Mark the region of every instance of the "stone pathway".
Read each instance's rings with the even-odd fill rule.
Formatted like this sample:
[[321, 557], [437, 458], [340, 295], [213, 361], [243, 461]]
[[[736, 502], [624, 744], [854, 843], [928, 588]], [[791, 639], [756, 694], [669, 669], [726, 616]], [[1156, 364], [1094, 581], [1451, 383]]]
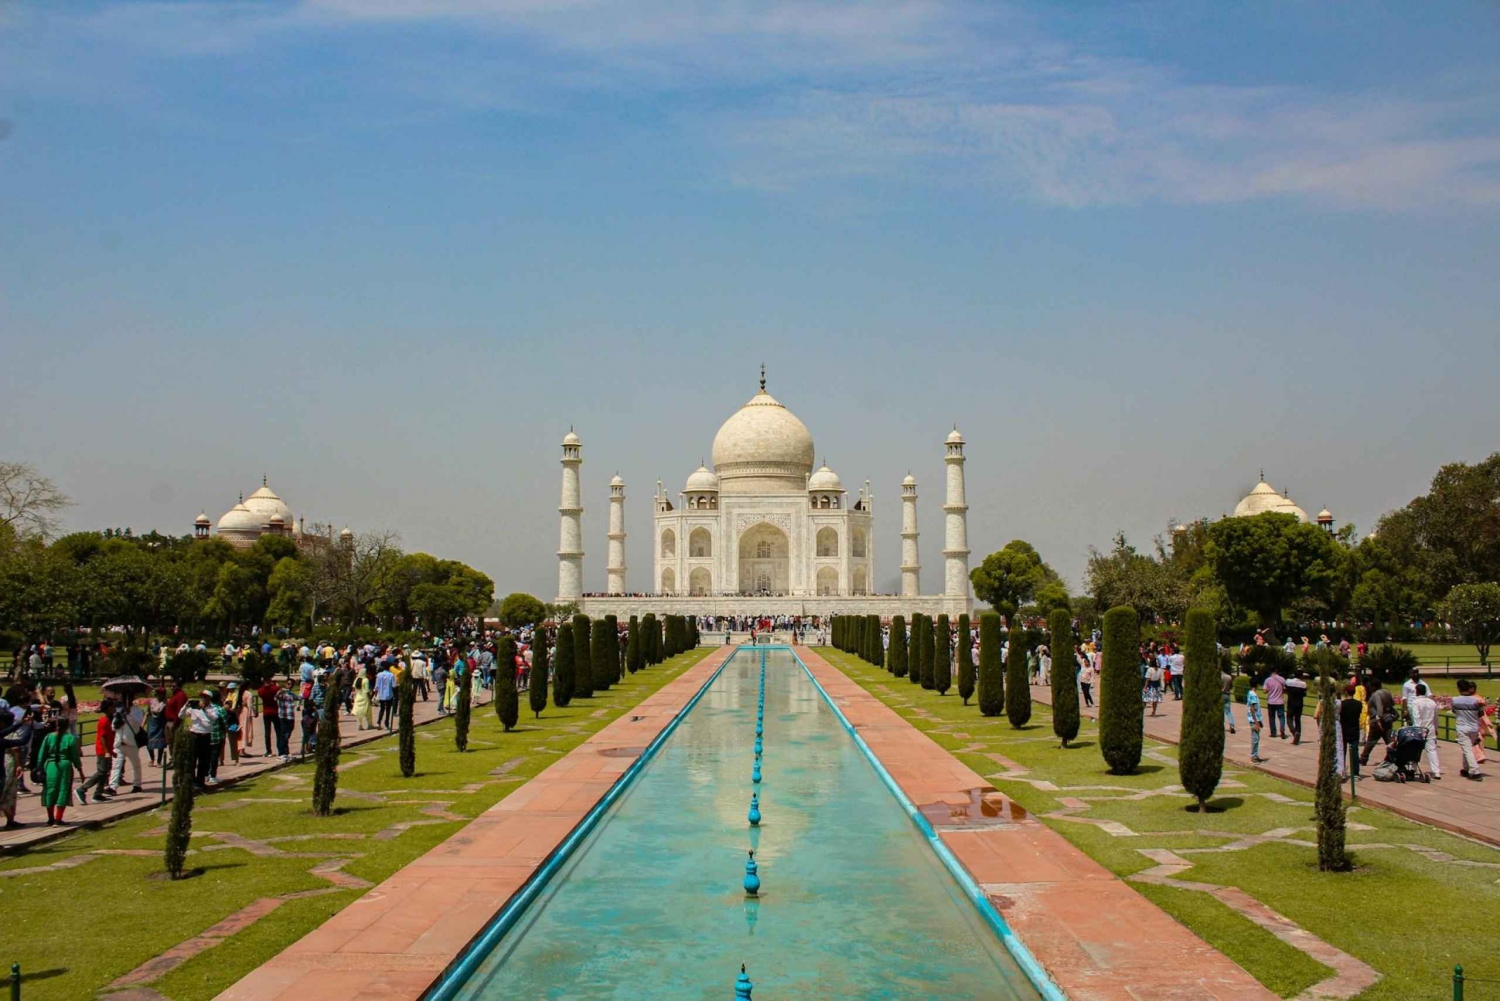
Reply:
[[[1407, 818], [1500, 846], [1500, 768], [1492, 760], [1488, 777], [1479, 783], [1459, 777], [1460, 751], [1455, 743], [1439, 741], [1439, 751], [1444, 777], [1440, 783], [1381, 783], [1369, 778], [1367, 768], [1356, 789], [1358, 801], [1380, 806]], [[1225, 761], [1246, 769], [1257, 769], [1310, 788], [1316, 784], [1318, 750], [1317, 729], [1310, 716], [1304, 720], [1304, 742], [1296, 745], [1289, 739], [1270, 739], [1268, 729], [1262, 731], [1261, 751], [1265, 761], [1258, 764], [1250, 760], [1248, 727], [1240, 725], [1236, 734], [1226, 734]], [[1160, 704], [1157, 717], [1145, 716], [1145, 733], [1154, 739], [1175, 745], [1179, 740], [1181, 703], [1168, 698]], [[1032, 700], [1050, 706], [1051, 688], [1031, 686]], [[1235, 718], [1243, 725], [1245, 706], [1234, 706]], [[1082, 708], [1084, 717], [1094, 720], [1097, 708]], [[1372, 763], [1383, 760], [1384, 750], [1377, 749], [1371, 756]]]
[[[84, 826], [95, 826], [155, 809], [163, 803], [162, 770], [144, 767], [144, 792], [136, 794], [125, 792], [102, 804], [91, 798], [87, 806], [72, 805], [66, 812], [66, 826], [48, 828], [38, 792], [19, 797], [17, 817], [25, 826], [0, 832], [0, 854], [11, 853], [65, 836]], [[218, 773], [222, 788], [285, 767], [279, 757], [261, 757], [263, 732], [257, 728], [255, 749], [243, 753], [239, 765], [221, 765]], [[342, 747], [346, 750], [378, 740], [388, 735], [384, 730], [359, 730], [354, 716], [345, 714], [340, 721]], [[437, 712], [437, 700], [415, 702], [414, 723], [419, 727], [443, 718]], [[83, 767], [85, 775], [92, 775], [94, 770], [93, 744], [84, 747]], [[301, 761], [300, 725], [292, 737], [293, 763]], [[490, 703], [489, 692], [475, 690], [474, 710]], [[213, 809], [210, 794], [200, 794], [195, 810]], [[367, 754], [341, 765], [341, 770], [376, 758]], [[165, 801], [170, 802], [172, 793], [169, 778], [165, 785]], [[297, 776], [286, 776], [295, 783], [301, 781]], [[432, 738], [431, 733], [418, 736]]]

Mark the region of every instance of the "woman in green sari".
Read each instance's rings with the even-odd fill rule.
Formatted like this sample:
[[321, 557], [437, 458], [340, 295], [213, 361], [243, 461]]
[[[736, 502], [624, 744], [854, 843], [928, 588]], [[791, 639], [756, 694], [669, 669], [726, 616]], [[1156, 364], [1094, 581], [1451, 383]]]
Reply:
[[53, 732], [44, 737], [38, 755], [38, 760], [44, 769], [45, 781], [42, 800], [48, 815], [48, 827], [63, 823], [63, 816], [72, 796], [74, 772], [81, 782], [84, 777], [78, 740], [73, 734], [67, 717], [59, 717], [53, 721]]

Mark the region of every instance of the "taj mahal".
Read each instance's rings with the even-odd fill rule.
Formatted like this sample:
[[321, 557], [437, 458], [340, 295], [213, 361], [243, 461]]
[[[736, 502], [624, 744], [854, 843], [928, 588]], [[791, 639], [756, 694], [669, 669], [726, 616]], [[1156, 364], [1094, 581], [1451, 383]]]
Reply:
[[624, 482], [617, 474], [609, 484], [605, 593], [584, 593], [582, 440], [571, 428], [562, 441], [558, 603], [576, 603], [590, 616], [664, 613], [710, 615], [956, 614], [970, 611], [963, 437], [955, 427], [943, 443], [946, 480], [942, 594], [921, 595], [916, 479], [908, 473], [901, 485], [901, 594], [875, 594], [877, 544], [874, 535], [874, 494], [867, 479], [852, 498], [838, 475], [825, 463], [814, 469], [814, 442], [805, 424], [767, 391], [763, 365], [759, 391], [720, 427], [712, 443], [712, 468], [702, 464], [689, 475], [675, 503], [658, 480], [654, 496], [650, 583], [630, 586], [627, 579]]

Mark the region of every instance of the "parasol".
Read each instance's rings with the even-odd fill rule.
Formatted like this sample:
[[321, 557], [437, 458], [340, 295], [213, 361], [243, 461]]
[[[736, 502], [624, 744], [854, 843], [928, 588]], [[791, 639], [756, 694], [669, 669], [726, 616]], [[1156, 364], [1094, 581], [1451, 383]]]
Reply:
[[121, 676], [111, 679], [102, 684], [100, 690], [103, 695], [126, 700], [133, 699], [148, 694], [152, 691], [152, 686], [138, 676]]

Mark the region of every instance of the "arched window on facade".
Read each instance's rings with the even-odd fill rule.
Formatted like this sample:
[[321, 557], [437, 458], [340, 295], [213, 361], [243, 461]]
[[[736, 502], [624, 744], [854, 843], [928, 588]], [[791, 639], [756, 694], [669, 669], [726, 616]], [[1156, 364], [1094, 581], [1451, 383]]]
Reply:
[[816, 578], [817, 593], [821, 596], [829, 596], [838, 594], [838, 572], [834, 567], [826, 566], [818, 570]]
[[674, 531], [670, 528], [663, 531], [661, 538], [661, 557], [664, 559], [675, 558], [675, 545], [676, 541]]
[[866, 573], [864, 567], [856, 567], [853, 572], [851, 592], [855, 595], [864, 595], [868, 593], [868, 589]]
[[818, 530], [816, 537], [816, 556], [821, 557], [837, 557], [839, 553], [838, 535], [837, 530], [832, 527], [825, 527]]
[[710, 571], [705, 567], [697, 567], [691, 571], [689, 579], [689, 593], [694, 596], [706, 596], [712, 593], [712, 579]]
[[712, 557], [712, 539], [711, 534], [705, 527], [699, 527], [692, 530], [689, 539], [689, 556], [696, 558]]
[[866, 548], [867, 550], [866, 534], [863, 529], [855, 529], [852, 535], [851, 544], [851, 556], [858, 558], [862, 558], [867, 555]]
[[767, 540], [762, 540], [757, 543], [756, 557], [762, 559], [767, 559], [772, 557], [773, 551], [771, 542]]
[[676, 592], [675, 570], [669, 567], [662, 570], [661, 585], [661, 592], [667, 594], [672, 594]]

